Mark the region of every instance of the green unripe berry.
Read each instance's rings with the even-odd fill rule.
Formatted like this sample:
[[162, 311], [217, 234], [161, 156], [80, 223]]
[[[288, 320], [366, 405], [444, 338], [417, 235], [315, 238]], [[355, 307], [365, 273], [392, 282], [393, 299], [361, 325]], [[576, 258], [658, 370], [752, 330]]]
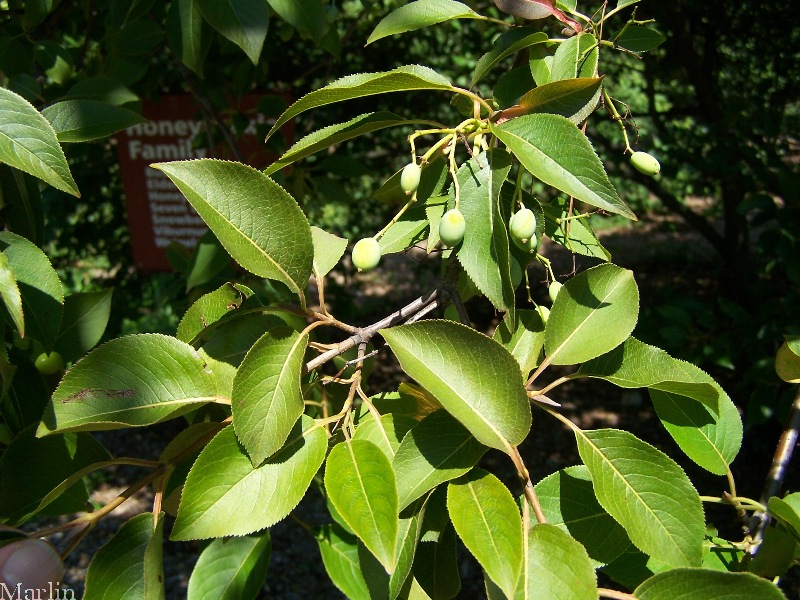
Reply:
[[555, 302], [557, 296], [562, 288], [562, 284], [557, 281], [553, 281], [550, 285], [548, 289], [548, 293], [551, 301]]
[[536, 308], [536, 312], [538, 312], [541, 318], [543, 323], [547, 323], [550, 314], [550, 310], [546, 307], [541, 305]]
[[533, 234], [524, 242], [523, 242], [514, 236], [511, 237], [512, 242], [521, 250], [526, 253], [535, 254], [538, 243], [537, 236]]
[[630, 159], [631, 163], [637, 170], [646, 175], [650, 176], [654, 176], [660, 172], [660, 163], [655, 157], [645, 152], [638, 151], [633, 153]]
[[40, 373], [44, 375], [52, 375], [61, 372], [64, 367], [64, 361], [62, 355], [55, 351], [49, 354], [41, 353], [35, 360], [35, 366]]
[[439, 234], [441, 239], [447, 246], [452, 247], [456, 246], [462, 241], [466, 228], [466, 224], [462, 213], [457, 209], [451, 209], [442, 216], [439, 226]]
[[536, 228], [536, 221], [535, 214], [529, 208], [524, 208], [512, 215], [509, 224], [510, 235], [515, 239], [524, 244], [535, 234]]
[[404, 167], [401, 173], [400, 183], [401, 187], [406, 194], [409, 195], [413, 194], [418, 188], [421, 176], [421, 169], [419, 165], [413, 162]]
[[367, 237], [359, 240], [355, 245], [352, 252], [352, 261], [355, 267], [360, 271], [369, 271], [373, 269], [379, 264], [381, 256], [381, 249], [378, 241], [371, 237]]

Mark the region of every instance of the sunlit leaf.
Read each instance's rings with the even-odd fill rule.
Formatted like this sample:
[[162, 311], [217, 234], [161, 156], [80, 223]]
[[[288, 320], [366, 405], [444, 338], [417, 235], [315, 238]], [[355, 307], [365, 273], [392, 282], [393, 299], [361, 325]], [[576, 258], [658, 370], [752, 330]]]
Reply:
[[527, 435], [531, 422], [531, 412], [518, 363], [500, 344], [468, 327], [448, 321], [430, 320], [383, 330], [381, 334], [397, 356], [404, 370], [427, 390], [484, 445], [504, 450], [521, 442]]
[[254, 465], [258, 465], [281, 448], [304, 408], [303, 396], [300, 381], [308, 339], [307, 335], [301, 335], [287, 327], [279, 327], [266, 332], [250, 349], [238, 369], [233, 381], [231, 401], [234, 428], [238, 438], [246, 449]]
[[267, 139], [285, 123], [304, 111], [333, 103], [356, 98], [393, 92], [417, 90], [436, 90], [453, 91], [453, 87], [447, 79], [429, 68], [415, 65], [401, 67], [387, 72], [369, 73], [348, 75], [302, 97], [288, 108], [278, 119], [268, 134]]
[[450, 20], [455, 19], [480, 17], [475, 12], [463, 3], [452, 0], [416, 0], [398, 8], [382, 19], [370, 35], [367, 41], [367, 45], [385, 37], [419, 29]]
[[70, 369], [61, 381], [45, 411], [37, 435], [43, 436], [51, 433], [80, 430], [99, 430], [148, 425], [179, 416], [205, 403], [226, 400], [217, 396], [217, 381], [213, 372], [208, 369], [201, 357], [192, 347], [171, 337], [155, 334], [140, 334], [127, 336], [113, 340], [94, 350]]
[[145, 118], [133, 111], [100, 101], [85, 99], [71, 99], [52, 104], [42, 110], [42, 114], [50, 121], [57, 136], [58, 141], [62, 143], [87, 141], [104, 138], [136, 124], [148, 122]]
[[163, 513], [156, 518], [152, 512], [145, 512], [130, 519], [119, 529], [112, 539], [95, 554], [86, 573], [85, 593], [84, 598], [88, 600], [138, 600], [142, 598], [161, 600], [165, 599], [164, 584], [164, 571], [162, 561], [162, 545]]
[[70, 172], [68, 164], [52, 126], [26, 99], [7, 89], [0, 88], [0, 161], [43, 180], [57, 189], [79, 197], [79, 191]]
[[314, 476], [325, 458], [327, 443], [325, 431], [308, 417], [303, 416], [295, 425], [283, 448], [258, 467], [253, 467], [250, 459], [238, 443], [232, 426], [223, 430], [204, 448], [191, 470], [184, 486], [177, 518], [171, 534], [171, 539], [182, 540], [244, 535], [264, 529], [283, 519], [294, 509], [305, 494]]
[[258, 596], [267, 574], [271, 550], [271, 541], [269, 532], [253, 536], [216, 539], [202, 551], [189, 579], [187, 594], [187, 600], [253, 600]]
[[204, 19], [223, 36], [241, 48], [255, 66], [258, 62], [267, 33], [269, 18], [269, 10], [267, 4], [262, 0], [239, 0], [235, 2], [230, 1], [221, 2], [217, 0], [197, 0], [197, 5]]
[[337, 444], [328, 456], [325, 472], [325, 488], [333, 504], [341, 516], [381, 563], [389, 574], [395, 570], [397, 556], [397, 539], [399, 523], [397, 491], [391, 463], [384, 453], [373, 443], [363, 440], [355, 440]]
[[627, 339], [637, 322], [639, 301], [638, 289], [631, 271], [609, 264], [604, 264], [583, 271], [565, 283], [553, 304], [545, 330], [545, 350], [552, 363], [558, 365], [577, 364], [599, 356], [615, 348]]
[[523, 540], [521, 516], [511, 493], [496, 477], [480, 469], [475, 469], [468, 474], [448, 484], [447, 507], [456, 531], [466, 546], [493, 580], [509, 598], [513, 597], [523, 560]]
[[705, 528], [703, 511], [699, 496], [683, 470], [665, 454], [625, 431], [605, 429], [592, 431], [575, 431], [579, 452], [591, 475], [596, 497], [605, 510], [625, 528], [632, 542], [645, 553], [672, 566], [699, 566], [702, 561], [702, 546]]
[[40, 341], [47, 352], [51, 351], [60, 330], [64, 306], [64, 293], [62, 283], [44, 252], [27, 239], [8, 231], [0, 233], [0, 247], [14, 276], [22, 301], [22, 310], [25, 317], [25, 333]]
[[583, 202], [622, 216], [635, 220], [635, 215], [619, 198], [590, 142], [574, 123], [559, 115], [543, 114], [523, 115], [491, 128], [495, 134], [519, 160], [528, 171], [543, 182]]
[[282, 188], [262, 173], [244, 164], [210, 159], [178, 161], [151, 165], [163, 172], [174, 182], [231, 255], [242, 267], [259, 276], [280, 281], [297, 293], [306, 287], [312, 270], [313, 250], [310, 227], [303, 213], [293, 198]]
[[[464, 163], [457, 173], [459, 184], [459, 209], [464, 217], [466, 228], [463, 240], [456, 250], [457, 258], [472, 281], [498, 310], [514, 312], [514, 287], [511, 280], [510, 268], [509, 238], [499, 201], [501, 188], [511, 168], [510, 156], [503, 151], [493, 150]], [[456, 193], [451, 190], [451, 197]]]
[[346, 122], [322, 128], [311, 133], [296, 142], [275, 162], [270, 165], [264, 170], [265, 174], [270, 175], [293, 163], [321, 150], [368, 133], [395, 126], [414, 123], [393, 113], [384, 111], [384, 112], [367, 113], [356, 117]]
[[595, 600], [598, 596], [596, 577], [592, 563], [583, 546], [563, 530], [553, 524], [536, 524], [526, 533], [527, 543], [524, 554], [522, 570], [515, 598], [527, 600]]
[[678, 568], [654, 575], [635, 589], [634, 596], [637, 600], [674, 600], [678, 598], [685, 600], [706, 600], [710, 598], [717, 600], [785, 600], [785, 596], [774, 583], [749, 573], [726, 573], [713, 570]]
[[404, 508], [438, 485], [462, 475], [471, 469], [485, 452], [487, 448], [479, 442], [455, 419], [447, 411], [439, 410], [427, 416], [407, 434], [394, 456], [393, 465], [396, 474], [400, 509]]

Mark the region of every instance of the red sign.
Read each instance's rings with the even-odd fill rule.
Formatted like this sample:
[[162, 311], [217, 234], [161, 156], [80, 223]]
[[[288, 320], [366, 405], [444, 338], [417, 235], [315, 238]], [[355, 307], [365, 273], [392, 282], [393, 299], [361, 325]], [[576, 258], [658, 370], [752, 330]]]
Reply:
[[[149, 167], [153, 163], [209, 157], [233, 160], [230, 149], [221, 144], [210, 153], [205, 142], [205, 127], [200, 113], [189, 94], [162, 97], [157, 103], [142, 101], [142, 114], [149, 122], [131, 127], [119, 134], [117, 148], [122, 182], [124, 187], [135, 265], [140, 270], [171, 270], [165, 250], [173, 240], [189, 248], [194, 247], [208, 228], [181, 193], [163, 172]], [[240, 106], [222, 115], [229, 122], [233, 114], [242, 115], [249, 119], [249, 124], [236, 144], [243, 162], [257, 168], [262, 168], [276, 159], [277, 155], [266, 150], [260, 125], [269, 126], [272, 122], [255, 109], [260, 96], [251, 95], [241, 98]], [[286, 138], [291, 136], [291, 130], [281, 132]]]

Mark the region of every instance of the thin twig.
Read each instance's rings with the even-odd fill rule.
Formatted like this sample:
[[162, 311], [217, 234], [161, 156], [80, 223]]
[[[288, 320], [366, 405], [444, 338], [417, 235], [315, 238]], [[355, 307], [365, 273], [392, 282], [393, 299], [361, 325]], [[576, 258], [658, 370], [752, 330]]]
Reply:
[[426, 307], [441, 296], [441, 290], [437, 288], [426, 293], [404, 307], [373, 324], [359, 330], [355, 334], [336, 345], [336, 347], [321, 354], [307, 363], [304, 371], [309, 372], [317, 368], [362, 342], [368, 342], [379, 330], [405, 321]]
[[[767, 506], [770, 498], [777, 496], [783, 485], [789, 463], [800, 432], [800, 387], [798, 387], [790, 412], [789, 421], [779, 440], [760, 500], [760, 504]], [[751, 550], [751, 555], [755, 555], [759, 546], [757, 542], [762, 538], [766, 527], [770, 519], [765, 512], [759, 511], [753, 515], [750, 526], [750, 530], [755, 544]]]
[[636, 597], [634, 595], [619, 591], [605, 588], [598, 588], [599, 597], [604, 598], [608, 598], [614, 600], [635, 600]]
[[537, 521], [540, 523], [546, 523], [546, 518], [536, 493], [528, 471], [519, 452], [518, 448], [515, 446], [507, 449], [508, 454], [515, 466], [519, 477], [523, 485], [524, 494], [533, 511]]

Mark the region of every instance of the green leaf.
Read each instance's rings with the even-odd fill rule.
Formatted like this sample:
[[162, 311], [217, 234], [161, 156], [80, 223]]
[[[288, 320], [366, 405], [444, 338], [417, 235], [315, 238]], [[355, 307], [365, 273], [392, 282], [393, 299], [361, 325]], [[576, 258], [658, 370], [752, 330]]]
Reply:
[[405, 212], [401, 218], [390, 226], [380, 239], [379, 243], [382, 255], [404, 251], [427, 238], [426, 231], [429, 226], [425, 205], [418, 205]]
[[672, 357], [665, 351], [630, 337], [624, 343], [605, 354], [587, 362], [577, 371], [577, 376], [601, 378], [623, 388], [638, 388], [645, 387], [682, 396], [686, 396], [704, 404], [713, 411], [717, 412], [721, 390], [709, 375], [690, 363]]
[[84, 99], [71, 99], [55, 103], [43, 109], [42, 113], [51, 123], [60, 143], [81, 142], [105, 138], [131, 126], [147, 122], [145, 118], [133, 111], [100, 101]]
[[706, 600], [710, 598], [718, 600], [785, 600], [785, 596], [775, 584], [769, 581], [748, 573], [726, 573], [714, 570], [679, 568], [657, 574], [640, 585], [633, 593], [638, 600], [674, 600], [679, 597], [683, 600]]
[[510, 352], [518, 362], [524, 379], [526, 379], [530, 373], [539, 363], [540, 355], [544, 345], [544, 338], [545, 324], [539, 311], [535, 310], [516, 310], [514, 315], [507, 314], [496, 329], [492, 337]]
[[13, 271], [5, 254], [0, 251], [0, 295], [7, 310], [21, 338], [25, 337], [25, 326], [23, 310], [22, 299]]
[[588, 78], [557, 80], [535, 88], [521, 97], [519, 103], [524, 114], [547, 113], [561, 115], [579, 126], [593, 112], [599, 100], [603, 77], [597, 78]]
[[627, 6], [630, 5], [638, 3], [641, 0], [618, 0], [616, 9], [619, 9]]
[[[481, 154], [462, 165], [457, 174], [460, 191], [459, 208], [466, 222], [466, 230], [463, 240], [456, 250], [457, 258], [472, 281], [498, 310], [513, 312], [515, 300], [510, 271], [509, 237], [500, 207], [500, 190], [511, 168], [510, 156], [503, 151], [495, 150], [485, 154]], [[455, 193], [453, 187], [450, 194], [452, 199]]]
[[389, 575], [377, 559], [371, 554], [363, 543], [359, 542], [359, 556], [360, 566], [369, 589], [371, 598], [387, 598], [391, 600], [397, 598], [410, 574], [416, 551], [425, 510], [424, 504], [421, 500], [412, 510], [407, 511], [408, 515], [400, 519], [398, 530], [397, 564], [395, 570]]
[[32, 359], [27, 353], [13, 346], [5, 352], [0, 351], [0, 374], [3, 379], [2, 391], [3, 395], [0, 399], [0, 411], [5, 422], [16, 433], [30, 425], [38, 424], [47, 403], [50, 399], [52, 393], [51, 386], [46, 384], [43, 376], [36, 368]]
[[35, 437], [35, 427], [29, 427], [18, 434], [0, 457], [0, 514], [13, 523], [22, 523], [49, 506], [57, 497], [59, 506], [53, 505], [45, 512], [50, 513], [70, 512], [83, 510], [88, 496], [85, 485], [80, 481], [60, 490], [60, 494], [52, 494], [64, 481], [87, 467], [110, 459], [111, 455], [92, 435], [84, 433], [72, 433], [41, 439]]
[[629, 589], [633, 589], [658, 572], [669, 570], [669, 566], [643, 553], [631, 543], [628, 548], [613, 561], [602, 568], [602, 571], [612, 579]]
[[60, 190], [80, 198], [80, 194], [71, 174], [67, 161], [57, 139], [56, 134], [49, 122], [24, 98], [9, 90], [0, 87], [0, 161], [40, 179]]
[[80, 292], [69, 295], [65, 299], [61, 329], [54, 347], [67, 361], [73, 361], [92, 349], [101, 339], [109, 320], [113, 290], [112, 289], [95, 292]]
[[189, 261], [184, 271], [186, 275], [186, 288], [187, 293], [194, 288], [201, 286], [213, 280], [217, 275], [231, 263], [231, 257], [216, 237], [212, 231], [206, 231], [197, 243], [192, 253]]
[[235, 312], [229, 317], [223, 318], [206, 328], [198, 338], [199, 342], [208, 338], [199, 351], [201, 356], [209, 362], [209, 368], [213, 371], [219, 382], [218, 394], [232, 396], [232, 384], [238, 368], [246, 354], [259, 338], [271, 329], [285, 325], [289, 319], [281, 318], [286, 314], [276, 310], [273, 314], [269, 314], [266, 309], [253, 307], [252, 311], [243, 306], [241, 313]]
[[582, 272], [566, 282], [554, 302], [545, 330], [545, 350], [554, 365], [569, 365], [584, 362], [608, 352], [625, 341], [635, 326], [638, 317], [639, 293], [632, 272], [610, 264], [603, 264]]
[[703, 511], [699, 496], [681, 467], [662, 452], [624, 431], [607, 429], [592, 431], [575, 431], [579, 453], [591, 475], [597, 500], [626, 530], [632, 542], [645, 553], [672, 566], [699, 566], [702, 561], [702, 545], [705, 528]]
[[162, 43], [164, 36], [163, 28], [153, 20], [139, 18], [126, 23], [123, 28], [116, 30], [109, 28], [104, 41], [107, 45], [109, 54], [127, 57], [139, 57], [148, 58]]
[[783, 524], [792, 535], [800, 542], [800, 493], [793, 493], [783, 498], [779, 498], [775, 496], [769, 499], [768, 503], [768, 507], [770, 514]]
[[548, 523], [560, 527], [576, 540], [582, 544], [596, 567], [610, 563], [624, 552], [631, 543], [623, 527], [616, 522], [598, 503], [594, 493], [591, 477], [587, 468], [581, 465], [560, 470], [544, 478], [536, 484], [535, 489]]
[[[798, 540], [781, 525], [773, 522], [765, 528], [763, 538], [759, 545], [757, 555], [748, 563], [746, 571], [767, 579], [772, 579], [784, 575], [794, 564], [794, 560], [798, 550]], [[741, 563], [744, 553], [741, 549], [725, 544], [715, 552], [711, 551], [704, 561], [704, 567], [724, 571], [736, 571], [745, 570]]]
[[580, 33], [561, 43], [555, 53], [551, 67], [550, 81], [580, 78], [591, 78], [596, 77], [596, 71], [598, 63], [598, 54], [597, 41], [593, 35], [585, 33]]
[[381, 20], [370, 35], [367, 41], [368, 45], [380, 39], [390, 36], [416, 30], [453, 19], [472, 18], [480, 18], [480, 16], [463, 3], [452, 0], [418, 0], [409, 3], [395, 10]]
[[44, 218], [39, 181], [33, 177], [9, 166], [0, 164], [0, 194], [2, 194], [3, 214], [7, 229], [27, 239], [36, 245], [41, 246], [44, 241]]
[[33, 51], [34, 58], [39, 65], [46, 76], [55, 83], [59, 85], [63, 85], [75, 75], [73, 55], [68, 51], [66, 47], [53, 40], [44, 40], [35, 45]]
[[551, 205], [543, 204], [542, 208], [545, 216], [545, 234], [553, 241], [563, 246], [574, 253], [598, 258], [606, 262], [611, 260], [611, 255], [598, 240], [586, 218], [574, 218], [574, 213], [567, 198], [557, 197]]
[[515, 599], [548, 600], [595, 600], [598, 596], [596, 577], [592, 563], [583, 546], [562, 529], [552, 524], [535, 524], [528, 533], [519, 585]]
[[682, 395], [651, 389], [650, 395], [658, 416], [664, 426], [686, 455], [697, 464], [707, 470], [718, 475], [726, 475], [729, 467], [738, 454], [743, 438], [743, 425], [738, 410], [729, 397], [719, 388], [720, 395], [718, 401], [718, 415], [713, 414], [709, 409], [691, 398]]
[[551, 79], [551, 68], [554, 56], [547, 51], [547, 46], [538, 46], [530, 49], [531, 56], [528, 62], [528, 69], [535, 84], [540, 86], [549, 83]]
[[183, 342], [190, 343], [201, 334], [203, 330], [239, 309], [245, 301], [253, 295], [253, 291], [245, 285], [234, 283], [227, 283], [219, 288], [202, 296], [193, 303], [181, 320], [177, 328], [176, 337]]
[[399, 511], [395, 479], [389, 458], [374, 444], [364, 440], [354, 440], [335, 445], [327, 459], [324, 481], [326, 490], [333, 505], [345, 521], [390, 574], [395, 570], [397, 557], [398, 515]]
[[468, 474], [448, 484], [447, 505], [456, 532], [487, 573], [509, 598], [513, 598], [523, 559], [523, 540], [522, 523], [518, 508], [509, 490], [493, 475], [480, 469], [475, 469]]
[[252, 536], [216, 539], [202, 551], [189, 580], [187, 595], [187, 600], [252, 600], [257, 597], [266, 578], [271, 552], [271, 539], [268, 531], [260, 535]]
[[322, 526], [317, 538], [318, 545], [325, 569], [332, 582], [347, 598], [356, 599], [370, 599], [370, 592], [360, 564], [358, 538], [335, 523]]
[[229, 0], [221, 2], [217, 0], [197, 0], [197, 5], [204, 19], [215, 29], [226, 38], [242, 49], [254, 65], [258, 64], [259, 59], [268, 29], [269, 17], [268, 7], [263, 0]]
[[202, 78], [204, 57], [209, 46], [207, 41], [210, 36], [204, 34], [203, 20], [197, 0], [177, 0], [170, 5], [166, 23], [167, 37], [171, 49], [180, 60], [184, 64]]
[[256, 275], [284, 283], [294, 292], [300, 294], [307, 284], [312, 269], [313, 247], [309, 224], [296, 202], [284, 189], [260, 172], [243, 164], [209, 159], [155, 164], [151, 166], [162, 171], [174, 182], [231, 255], [241, 266]]
[[231, 402], [234, 428], [238, 438], [248, 452], [254, 466], [259, 464], [279, 450], [283, 445], [297, 420], [303, 412], [304, 404], [300, 378], [304, 363], [304, 357], [308, 342], [308, 334], [301, 335], [287, 327], [278, 327], [267, 332], [252, 346], [239, 367], [233, 382]]
[[41, 342], [47, 352], [51, 352], [60, 328], [64, 306], [64, 296], [62, 284], [46, 255], [36, 246], [25, 238], [9, 232], [0, 232], [0, 249], [4, 254], [13, 273], [22, 299], [22, 307], [25, 318], [25, 332]]
[[217, 396], [217, 380], [193, 347], [170, 337], [156, 334], [140, 334], [127, 336], [113, 340], [94, 350], [72, 367], [63, 378], [46, 409], [37, 433], [40, 437], [56, 432], [87, 430], [100, 430], [149, 425], [182, 415], [205, 403], [226, 400]]
[[275, 162], [264, 170], [265, 174], [270, 175], [295, 162], [326, 148], [360, 136], [369, 133], [390, 127], [413, 123], [413, 122], [387, 111], [382, 111], [360, 115], [346, 122], [329, 126], [315, 131], [296, 142]]
[[474, 87], [484, 76], [488, 72], [505, 58], [531, 46], [548, 42], [548, 36], [537, 27], [515, 27], [501, 34], [494, 43], [492, 49], [481, 57], [476, 64], [470, 86]]
[[[388, 413], [383, 415], [378, 419], [371, 418], [359, 424], [352, 439], [370, 441], [381, 449], [390, 461], [392, 461], [405, 436], [417, 423], [416, 419], [405, 415]], [[406, 506], [400, 506], [401, 511]]]
[[488, 448], [479, 442], [456, 420], [447, 411], [439, 410], [428, 415], [413, 428], [401, 443], [394, 457], [393, 466], [396, 476], [400, 510], [404, 509], [427, 492], [440, 484], [463, 475], [473, 467]]
[[271, 137], [283, 124], [304, 111], [333, 103], [351, 99], [394, 92], [417, 90], [435, 90], [454, 91], [453, 87], [447, 79], [429, 68], [416, 65], [398, 67], [392, 71], [349, 75], [310, 93], [305, 95], [289, 107], [278, 119], [266, 137]]
[[249, 458], [237, 441], [232, 427], [225, 428], [204, 448], [191, 470], [185, 484], [177, 517], [170, 539], [183, 540], [245, 535], [269, 527], [287, 516], [299, 503], [324, 459], [327, 446], [325, 430], [308, 417], [302, 416], [293, 429], [284, 447], [262, 464], [254, 468]]
[[338, 264], [346, 249], [348, 241], [333, 234], [332, 234], [312, 225], [311, 230], [314, 249], [313, 269], [315, 278], [318, 280], [324, 277]]
[[117, 80], [100, 77], [92, 77], [83, 80], [77, 83], [69, 89], [65, 95], [66, 98], [88, 99], [102, 102], [116, 106], [120, 106], [138, 101], [139, 97]]
[[644, 52], [652, 50], [661, 45], [667, 39], [664, 35], [655, 29], [643, 25], [627, 24], [614, 41], [616, 45], [635, 52]]
[[[419, 186], [416, 193], [417, 197], [417, 204], [425, 202], [426, 206], [440, 204], [443, 196], [447, 195], [446, 188], [449, 176], [449, 167], [444, 157], [440, 155], [434, 158], [426, 165], [422, 169]], [[375, 199], [390, 205], [404, 205], [409, 198], [402, 189], [400, 183], [402, 168], [395, 173], [376, 191], [372, 194]]]
[[457, 553], [457, 536], [452, 523], [448, 521], [445, 527], [435, 540], [419, 541], [413, 567], [413, 575], [420, 585], [432, 600], [449, 600], [456, 597], [461, 588], [461, 583]]
[[158, 600], [164, 600], [164, 573], [162, 561], [162, 548], [163, 512], [156, 521], [152, 513], [143, 513], [132, 518], [125, 523], [108, 543], [96, 553], [90, 564], [86, 574], [85, 600], [137, 600], [143, 598]]
[[431, 320], [383, 330], [381, 334], [397, 356], [404, 371], [417, 381], [437, 399], [447, 411], [462, 423], [476, 439], [485, 445], [503, 450], [518, 444], [526, 437], [531, 425], [531, 412], [518, 364], [514, 358], [498, 343], [468, 327], [448, 321]]
[[585, 203], [636, 221], [635, 215], [619, 198], [591, 144], [584, 134], [568, 119], [559, 115], [543, 114], [523, 115], [492, 127], [492, 130], [530, 173], [543, 182]]
[[740, 449], [743, 433], [743, 427], [738, 411], [728, 396], [710, 376], [692, 364], [672, 358], [664, 351], [631, 338], [610, 352], [586, 363], [577, 371], [577, 376], [599, 377], [624, 388], [648, 387], [658, 415], [665, 427], [686, 454], [700, 466], [718, 475], [725, 475]]
[[268, 0], [269, 4], [280, 17], [295, 28], [309, 35], [319, 44], [326, 27], [326, 21], [325, 6], [321, 0], [304, 0], [300, 2], [296, 0]]

